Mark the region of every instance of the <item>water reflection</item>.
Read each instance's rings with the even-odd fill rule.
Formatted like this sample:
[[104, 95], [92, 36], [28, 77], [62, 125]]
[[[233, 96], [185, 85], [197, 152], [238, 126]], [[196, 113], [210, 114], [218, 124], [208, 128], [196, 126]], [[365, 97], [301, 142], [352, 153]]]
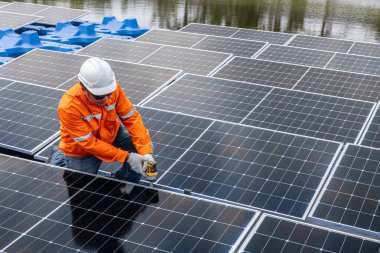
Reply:
[[380, 1], [374, 0], [361, 1], [349, 0], [220, 0], [216, 1], [202, 0], [180, 0], [176, 1], [168, 0], [74, 0], [67, 1], [58, 0], [24, 0], [24, 2], [62, 6], [74, 8], [87, 9], [93, 11], [85, 18], [94, 21], [100, 21], [104, 15], [114, 15], [121, 19], [129, 17], [136, 17], [141, 26], [165, 28], [176, 30], [192, 22], [248, 28], [323, 36], [368, 41], [380, 41]]

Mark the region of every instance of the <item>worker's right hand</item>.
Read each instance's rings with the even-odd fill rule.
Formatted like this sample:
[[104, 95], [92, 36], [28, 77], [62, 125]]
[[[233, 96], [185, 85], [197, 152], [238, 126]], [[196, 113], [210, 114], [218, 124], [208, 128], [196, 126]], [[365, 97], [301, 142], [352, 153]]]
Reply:
[[132, 170], [133, 170], [138, 173], [143, 174], [145, 171], [146, 170], [147, 158], [136, 153], [130, 153], [129, 158], [125, 161], [128, 162], [130, 165]]

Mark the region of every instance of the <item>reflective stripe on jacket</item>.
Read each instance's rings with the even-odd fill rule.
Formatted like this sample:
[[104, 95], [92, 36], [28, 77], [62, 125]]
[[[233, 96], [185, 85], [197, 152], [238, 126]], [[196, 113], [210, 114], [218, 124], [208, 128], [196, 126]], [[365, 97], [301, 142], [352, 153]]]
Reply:
[[101, 107], [90, 103], [82, 90], [81, 84], [77, 83], [65, 93], [61, 99], [58, 109], [58, 115], [60, 120], [61, 140], [59, 146], [66, 155], [78, 157], [82, 157], [91, 154], [104, 161], [109, 162], [117, 161], [124, 162], [128, 152], [116, 147], [112, 145], [120, 126], [119, 118], [128, 131], [135, 146], [139, 154], [143, 155], [148, 153], [152, 153], [152, 145], [148, 130], [145, 127], [140, 114], [126, 96], [118, 83], [117, 88], [108, 99], [106, 105]]

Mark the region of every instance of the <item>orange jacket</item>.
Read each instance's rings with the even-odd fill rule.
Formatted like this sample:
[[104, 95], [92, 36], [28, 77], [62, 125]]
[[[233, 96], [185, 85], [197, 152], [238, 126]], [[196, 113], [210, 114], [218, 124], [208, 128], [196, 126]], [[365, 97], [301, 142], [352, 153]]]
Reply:
[[82, 157], [91, 154], [104, 161], [109, 162], [117, 161], [124, 162], [128, 154], [128, 152], [112, 145], [120, 126], [120, 122], [117, 117], [118, 116], [128, 131], [135, 146], [139, 154], [143, 155], [148, 153], [152, 153], [152, 145], [148, 130], [145, 127], [140, 114], [126, 96], [118, 83], [117, 88], [108, 99], [106, 105], [101, 107], [90, 103], [82, 89], [81, 85], [77, 83], [65, 93], [61, 99], [58, 109], [58, 114], [60, 121], [61, 140], [59, 146], [64, 153], [69, 156]]

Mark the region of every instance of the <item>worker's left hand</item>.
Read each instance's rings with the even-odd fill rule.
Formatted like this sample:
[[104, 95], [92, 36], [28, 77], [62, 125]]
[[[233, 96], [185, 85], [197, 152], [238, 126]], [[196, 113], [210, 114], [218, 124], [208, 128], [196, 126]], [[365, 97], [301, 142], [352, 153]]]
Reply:
[[152, 154], [146, 154], [145, 153], [144, 158], [146, 158], [147, 162], [154, 162], [155, 164], [155, 161]]

